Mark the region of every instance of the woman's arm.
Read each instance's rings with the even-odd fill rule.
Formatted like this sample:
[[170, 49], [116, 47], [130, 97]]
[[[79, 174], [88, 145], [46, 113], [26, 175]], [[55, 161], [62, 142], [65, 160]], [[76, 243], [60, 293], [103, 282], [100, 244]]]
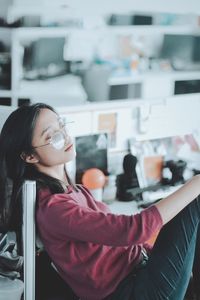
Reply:
[[196, 175], [179, 189], [175, 192], [157, 203], [155, 205], [160, 213], [161, 216], [163, 221], [163, 224], [165, 224], [169, 221], [175, 216], [185, 207], [195, 199], [200, 193], [200, 175]]

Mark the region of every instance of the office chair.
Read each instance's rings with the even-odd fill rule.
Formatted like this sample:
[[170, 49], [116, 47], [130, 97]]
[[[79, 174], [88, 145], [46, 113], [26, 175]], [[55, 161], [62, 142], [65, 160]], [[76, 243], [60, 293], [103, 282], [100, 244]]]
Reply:
[[24, 300], [82, 300], [76, 296], [72, 290], [67, 284], [59, 275], [57, 271], [52, 267], [52, 263], [48, 255], [45, 251], [39, 251], [39, 255], [37, 254], [36, 247], [35, 213], [36, 197], [36, 182], [32, 181], [25, 181], [23, 188], [23, 240], [24, 262]]

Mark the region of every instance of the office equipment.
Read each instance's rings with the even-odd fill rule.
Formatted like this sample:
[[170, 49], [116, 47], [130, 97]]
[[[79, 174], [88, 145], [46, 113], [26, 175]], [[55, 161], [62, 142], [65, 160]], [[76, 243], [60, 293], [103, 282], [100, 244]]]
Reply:
[[[168, 160], [170, 161], [166, 161], [165, 165], [163, 166], [169, 168], [170, 171], [172, 175], [170, 181], [168, 178], [167, 181], [170, 185], [174, 185], [181, 184], [185, 182], [184, 176], [184, 172], [186, 168], [187, 164], [184, 160]], [[164, 183], [164, 178], [162, 180]]]
[[76, 161], [76, 181], [77, 183], [81, 183], [81, 179], [83, 174], [85, 170], [92, 168], [97, 168], [101, 170], [106, 176], [107, 172], [108, 164], [107, 160], [107, 156], [108, 138], [106, 133], [103, 133], [99, 134], [95, 134], [76, 137], [75, 141], [76, 143], [76, 154], [77, 152]]
[[111, 73], [111, 69], [107, 66], [97, 65], [93, 64], [90, 68], [85, 71], [83, 75], [82, 82], [84, 88], [88, 96], [88, 100], [94, 102], [103, 101], [107, 101], [109, 98], [109, 89], [108, 80]]
[[139, 83], [121, 84], [115, 85], [111, 85], [109, 92], [109, 100], [128, 99], [141, 98], [142, 92], [142, 84], [138, 82]]
[[171, 63], [172, 67], [176, 70], [191, 71], [200, 70], [200, 36], [181, 34], [165, 34], [164, 37], [162, 47], [161, 46], [160, 58], [168, 59]]
[[0, 88], [5, 89], [10, 89], [11, 87], [11, 60], [10, 53], [4, 51], [2, 53], [0, 49]]
[[195, 36], [189, 35], [169, 34], [165, 34], [160, 54], [160, 58], [169, 59], [172, 65], [175, 69], [184, 69], [184, 66], [188, 63], [192, 61], [193, 57], [194, 37]]
[[200, 80], [198, 79], [196, 80], [176, 80], [174, 86], [174, 93], [175, 95], [180, 94], [200, 93]]
[[108, 24], [113, 26], [117, 25], [119, 26], [136, 25], [152, 25], [153, 23], [153, 17], [149, 15], [143, 15], [139, 14], [135, 15], [129, 14], [112, 14], [108, 20]]
[[153, 23], [153, 17], [149, 15], [134, 15], [133, 17], [132, 24], [135, 25], [152, 25]]
[[131, 25], [132, 23], [133, 16], [130, 14], [113, 14], [109, 17], [108, 21], [108, 25], [117, 26], [117, 25], [120, 26], [125, 25], [123, 26]]
[[136, 156], [135, 156], [130, 153], [128, 153], [128, 154], [124, 156], [123, 163], [123, 173], [117, 175], [116, 182], [117, 189], [116, 194], [116, 198], [120, 201], [130, 201], [134, 200], [139, 201], [137, 200], [142, 200], [142, 196], [140, 192], [134, 194], [129, 192], [128, 190], [131, 189], [135, 188], [139, 188], [139, 182], [136, 170], [137, 161], [138, 161]]
[[196, 62], [200, 63], [200, 36], [196, 36], [194, 42], [193, 58], [193, 61]]
[[24, 76], [25, 79], [33, 80], [38, 78], [43, 79], [52, 77], [65, 74], [67, 71], [67, 64], [64, 60], [63, 56], [63, 52], [65, 41], [65, 37], [53, 37], [49, 38], [39, 38], [38, 40], [34, 41], [27, 47], [25, 47], [23, 60]]

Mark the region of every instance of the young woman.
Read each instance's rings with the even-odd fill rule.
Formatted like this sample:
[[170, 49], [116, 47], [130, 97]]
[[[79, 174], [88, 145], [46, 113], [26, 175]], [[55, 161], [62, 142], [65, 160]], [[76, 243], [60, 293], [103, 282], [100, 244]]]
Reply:
[[[20, 107], [9, 116], [2, 129], [0, 139], [0, 221], [2, 230], [14, 230], [21, 233], [22, 214], [21, 210], [22, 206], [21, 191], [24, 180], [28, 179], [37, 180], [37, 199], [36, 218], [39, 234], [47, 252], [52, 260], [62, 278], [69, 284], [77, 295], [83, 300], [98, 300], [102, 299], [117, 300], [155, 300], [159, 299], [183, 300], [192, 271], [195, 254], [198, 262], [195, 266], [195, 274], [199, 274], [200, 238], [199, 224], [200, 220], [200, 200], [198, 196], [200, 192], [200, 175], [195, 176], [176, 192], [138, 214], [130, 216], [112, 214], [109, 209], [104, 203], [96, 202], [88, 190], [80, 185], [74, 185], [67, 174], [65, 164], [75, 158], [75, 149], [71, 138], [68, 134], [65, 125], [52, 107], [44, 104], [37, 104], [33, 105]], [[153, 233], [160, 231], [153, 249], [146, 243]], [[196, 279], [200, 285], [200, 279]]]

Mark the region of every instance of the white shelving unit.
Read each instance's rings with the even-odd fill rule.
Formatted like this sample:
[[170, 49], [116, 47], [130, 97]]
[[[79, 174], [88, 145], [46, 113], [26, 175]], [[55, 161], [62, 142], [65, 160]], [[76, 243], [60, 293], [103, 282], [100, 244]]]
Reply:
[[[11, 29], [9, 28], [0, 27], [0, 41], [3, 42], [3, 43], [5, 47], [5, 52], [9, 52], [9, 50], [11, 46]], [[7, 88], [1, 87], [0, 88], [0, 106], [1, 104], [1, 98], [12, 98], [12, 90]], [[2, 72], [1, 67], [0, 65], [0, 73]], [[1, 84], [2, 84], [1, 80], [0, 83]]]
[[[150, 25], [146, 26], [140, 25], [135, 25], [131, 26], [103, 26], [102, 28], [94, 29], [81, 29], [48, 27], [26, 28], [11, 29], [11, 58], [12, 62], [11, 81], [11, 90], [9, 91], [0, 90], [0, 97], [11, 97], [11, 106], [17, 106], [18, 98], [32, 98], [36, 97], [37, 99], [45, 97], [46, 98], [51, 97], [66, 99], [66, 85], [62, 77], [60, 83], [57, 79], [57, 89], [47, 88], [52, 84], [52, 80], [49, 81], [49, 86], [48, 85], [48, 81], [28, 81], [23, 79], [22, 61], [23, 53], [23, 45], [31, 42], [40, 38], [49, 37], [66, 37], [70, 35], [76, 34], [89, 37], [93, 35], [97, 36], [112, 35], [120, 35], [149, 34], [153, 35], [157, 34], [162, 35], [167, 33], [180, 34], [200, 34], [200, 28], [193, 25], [178, 25], [174, 26], [168, 25]], [[141, 97], [143, 98], [168, 97], [173, 96], [174, 80], [195, 80], [200, 79], [200, 71], [181, 72], [173, 71], [164, 72], [147, 71], [149, 72], [135, 73], [131, 75], [122, 74], [119, 76], [111, 76], [108, 81], [109, 86], [139, 84], [141, 85]], [[164, 93], [155, 93], [149, 94], [150, 90], [155, 91], [157, 84], [162, 76], [162, 82], [165, 86]]]
[[12, 91], [10, 90], [0, 90], [0, 98], [3, 97], [7, 98], [12, 97]]
[[89, 34], [97, 34], [99, 35], [107, 33], [123, 35], [123, 34], [144, 33], [158, 33], [189, 34], [199, 34], [200, 30], [198, 26], [191, 25], [185, 26], [187, 25], [138, 25], [120, 26], [116, 26], [106, 25], [101, 28], [85, 29], [72, 28], [64, 27], [32, 27], [13, 29], [15, 33], [14, 33], [17, 39], [30, 39], [32, 40], [43, 37], [62, 37], [67, 35], [73, 33], [83, 34], [84, 36], [88, 33]]

